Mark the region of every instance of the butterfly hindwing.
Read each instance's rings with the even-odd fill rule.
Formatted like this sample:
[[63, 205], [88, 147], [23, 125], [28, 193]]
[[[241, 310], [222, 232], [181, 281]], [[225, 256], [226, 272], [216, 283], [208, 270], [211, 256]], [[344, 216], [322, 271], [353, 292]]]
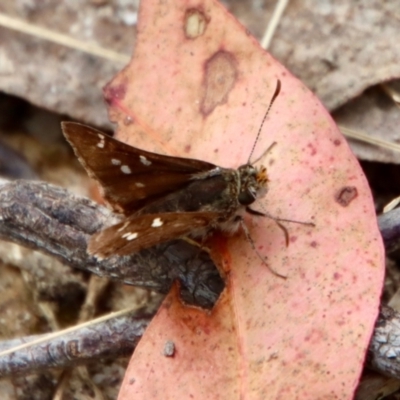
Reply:
[[130, 214], [147, 204], [181, 188], [188, 184], [194, 175], [216, 169], [215, 165], [200, 160], [166, 156], [141, 150], [119, 141], [93, 128], [73, 122], [63, 122], [62, 127], [64, 135], [73, 148], [79, 160], [91, 177], [98, 181], [102, 188], [104, 198], [115, 211]]
[[114, 255], [127, 255], [153, 246], [157, 244], [184, 236], [210, 226], [211, 223], [217, 219], [220, 214], [213, 212], [183, 212], [181, 213], [161, 213], [155, 214], [135, 215], [92, 236], [89, 242], [88, 249], [89, 253], [101, 259]]

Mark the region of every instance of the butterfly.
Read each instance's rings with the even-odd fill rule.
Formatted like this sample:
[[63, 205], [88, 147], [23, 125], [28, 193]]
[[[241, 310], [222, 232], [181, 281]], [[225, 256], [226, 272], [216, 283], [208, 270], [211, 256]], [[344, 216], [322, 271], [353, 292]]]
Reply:
[[[107, 258], [113, 255], [127, 255], [153, 246], [160, 243], [183, 237], [198, 237], [216, 230], [234, 232], [241, 226], [249, 236], [243, 220], [243, 213], [247, 212], [254, 215], [263, 216], [268, 215], [249, 207], [267, 192], [268, 186], [267, 169], [263, 166], [257, 167], [250, 163], [251, 153], [248, 162], [236, 169], [220, 167], [206, 161], [163, 155], [146, 151], [119, 141], [93, 128], [74, 122], [62, 122], [62, 129], [64, 134], [87, 173], [99, 183], [105, 200], [113, 210], [126, 216], [122, 221], [94, 234], [90, 239], [88, 245], [88, 253], [100, 259]], [[280, 92], [281, 85], [279, 80], [268, 109], [263, 118], [252, 152], [254, 148], [269, 110]], [[277, 276], [283, 276], [273, 271]]]

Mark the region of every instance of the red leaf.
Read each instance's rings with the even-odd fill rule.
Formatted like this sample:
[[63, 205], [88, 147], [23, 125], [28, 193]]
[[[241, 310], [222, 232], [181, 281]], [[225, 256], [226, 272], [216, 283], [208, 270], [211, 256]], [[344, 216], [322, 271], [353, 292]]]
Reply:
[[[225, 250], [217, 245], [225, 260], [224, 266], [227, 271], [227, 288], [212, 313], [182, 306], [174, 292], [168, 297], [135, 351], [120, 394], [120, 399], [184, 398], [209, 399], [261, 398], [266, 399], [299, 398], [350, 399], [356, 386], [377, 312], [384, 271], [384, 254], [368, 183], [346, 142], [317, 98], [261, 48], [226, 10], [213, 0], [145, 0], [141, 5], [137, 44], [131, 64], [104, 89], [111, 116], [118, 124], [118, 138], [148, 150], [203, 159], [225, 167], [235, 167], [247, 162], [257, 131], [278, 79], [282, 80], [282, 90], [269, 115], [256, 150], [255, 159], [274, 141], [278, 143], [262, 161], [267, 165], [271, 182], [267, 196], [259, 202], [274, 216], [316, 223], [315, 228], [289, 223], [290, 245], [286, 247], [283, 233], [272, 220], [248, 216], [246, 222], [260, 252], [268, 257], [271, 268], [289, 277], [285, 280], [275, 277], [258, 258], [242, 234], [229, 239]], [[171, 341], [175, 346], [174, 357], [163, 356], [164, 346]]]

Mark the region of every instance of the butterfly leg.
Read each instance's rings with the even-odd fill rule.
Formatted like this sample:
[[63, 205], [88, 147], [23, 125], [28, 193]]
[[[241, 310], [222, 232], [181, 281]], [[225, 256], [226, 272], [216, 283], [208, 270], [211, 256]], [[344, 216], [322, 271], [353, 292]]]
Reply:
[[203, 239], [200, 241], [198, 241], [187, 236], [181, 237], [181, 239], [192, 245], [199, 248], [200, 250], [205, 251], [208, 253], [212, 252], [211, 251], [209, 247], [204, 246], [205, 240]]
[[285, 237], [286, 246], [290, 245], [289, 244], [289, 234], [288, 229], [281, 222], [295, 223], [308, 226], [315, 227], [315, 224], [311, 222], [307, 222], [294, 220], [275, 217], [270, 214], [264, 210], [264, 212], [261, 212], [257, 210], [255, 210], [249, 207], [246, 207], [246, 212], [247, 212], [252, 215], [260, 216], [265, 217], [272, 219], [283, 232]]
[[235, 219], [235, 222], [239, 222], [240, 226], [242, 229], [248, 241], [252, 247], [254, 251], [260, 259], [274, 275], [283, 279], [287, 279], [287, 277], [286, 276], [279, 273], [270, 267], [270, 266], [267, 262], [266, 258], [260, 254], [255, 245], [255, 243], [251, 236], [249, 231], [242, 217], [238, 215]]
[[[267, 213], [263, 213], [253, 209], [247, 206], [246, 210], [249, 214], [259, 216], [267, 217], [273, 220], [276, 224], [283, 232], [284, 233], [286, 246], [290, 245], [289, 244], [289, 233], [286, 227], [280, 222], [282, 220], [272, 216]], [[284, 221], [288, 222], [287, 220]]]

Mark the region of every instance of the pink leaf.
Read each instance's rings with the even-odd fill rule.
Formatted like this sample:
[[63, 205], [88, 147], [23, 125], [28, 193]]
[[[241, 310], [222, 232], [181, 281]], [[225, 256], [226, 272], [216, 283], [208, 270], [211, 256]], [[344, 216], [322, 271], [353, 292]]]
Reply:
[[[370, 191], [358, 163], [328, 114], [314, 95], [269, 55], [258, 44], [220, 4], [213, 0], [145, 0], [141, 5], [137, 42], [133, 61], [104, 89], [112, 120], [118, 121], [118, 137], [138, 147], [153, 151], [203, 159], [225, 167], [235, 167], [247, 162], [257, 131], [279, 78], [282, 82], [282, 90], [269, 115], [253, 158], [257, 158], [273, 141], [278, 143], [261, 162], [268, 166], [270, 181], [269, 192], [255, 207], [263, 206], [274, 216], [315, 223], [315, 227], [287, 223], [291, 242], [286, 248], [284, 236], [273, 220], [248, 216], [246, 222], [259, 251], [267, 257], [270, 267], [287, 276], [286, 280], [274, 276], [257, 256], [244, 236], [239, 234], [227, 240], [216, 240], [215, 252], [226, 273], [227, 288], [211, 313], [181, 305], [174, 291], [168, 296], [135, 352], [127, 372], [119, 399], [176, 399], [181, 398], [212, 399], [280, 399], [284, 398], [317, 399], [350, 399], [356, 387], [377, 312], [384, 271], [384, 254]], [[173, 355], [165, 356], [165, 345]]]

